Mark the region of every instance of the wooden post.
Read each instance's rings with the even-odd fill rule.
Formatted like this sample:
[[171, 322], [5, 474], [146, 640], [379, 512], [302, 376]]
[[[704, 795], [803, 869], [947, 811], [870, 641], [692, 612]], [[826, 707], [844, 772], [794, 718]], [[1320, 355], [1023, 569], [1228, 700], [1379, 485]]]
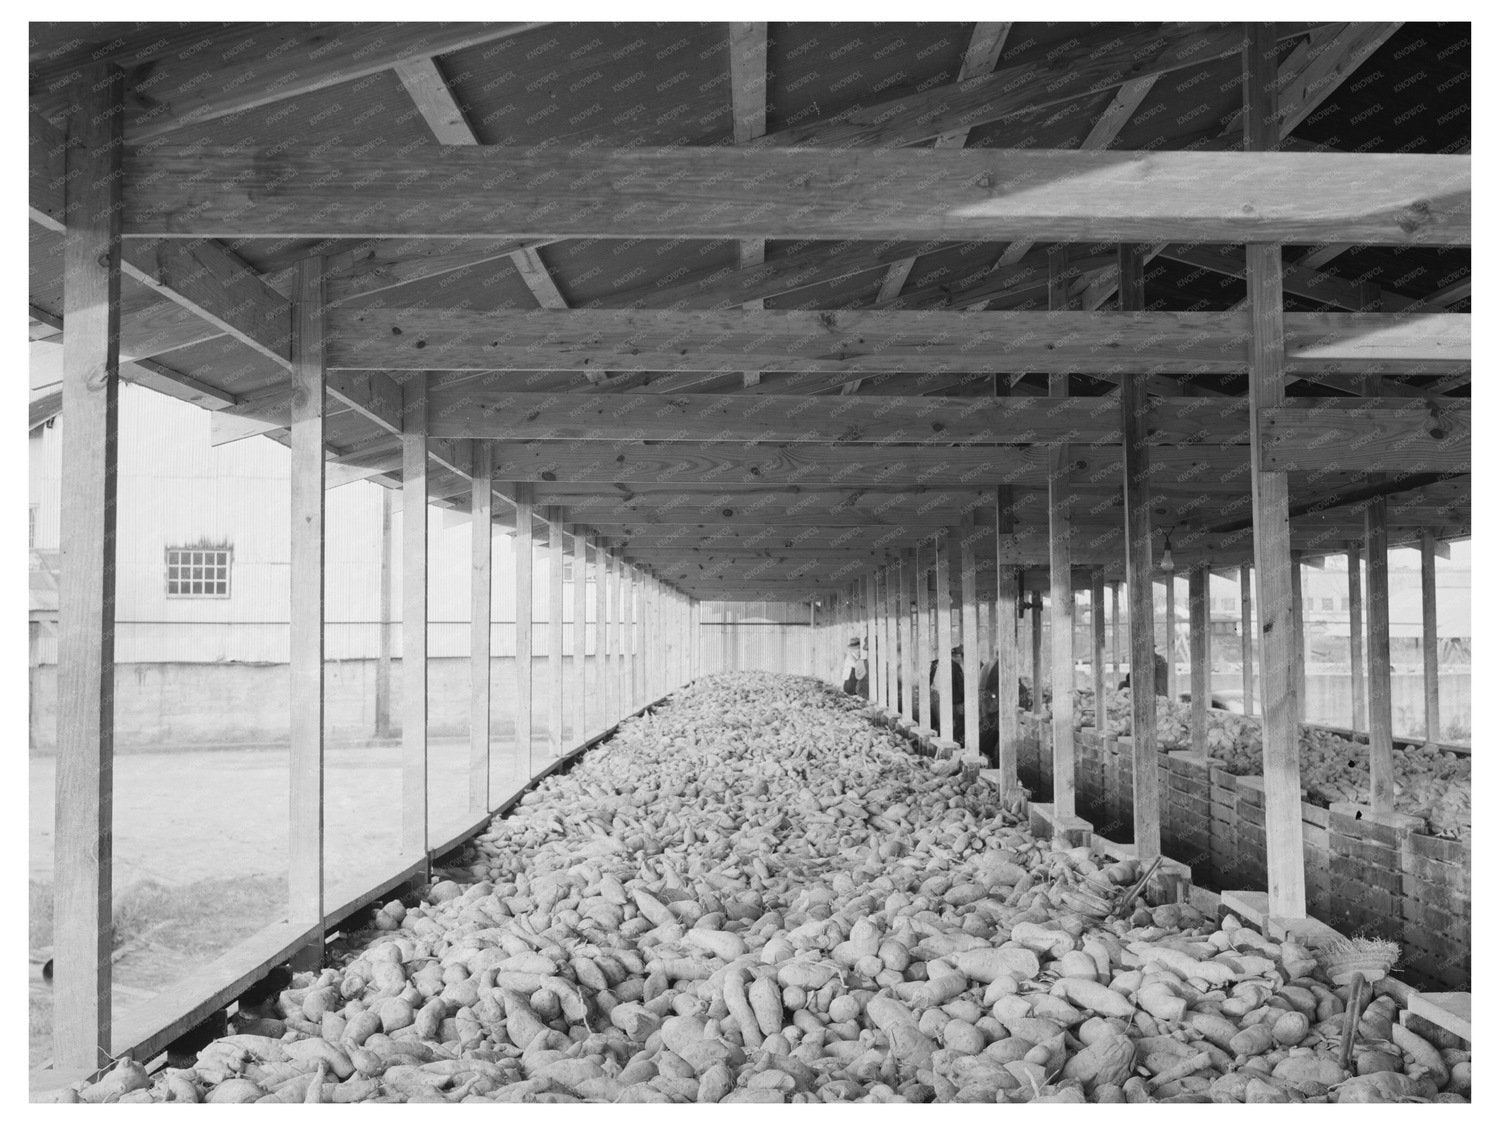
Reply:
[[1394, 770], [1392, 736], [1391, 678], [1387, 523], [1386, 500], [1382, 497], [1372, 501], [1366, 510], [1366, 547], [1369, 593], [1369, 673], [1371, 806], [1377, 813], [1394, 811]]
[[529, 484], [521, 483], [514, 486], [516, 511], [515, 556], [515, 707], [514, 722], [517, 759], [525, 763], [527, 780], [535, 775], [532, 759], [532, 648], [533, 570], [532, 490]]
[[895, 559], [886, 567], [886, 632], [887, 668], [886, 673], [888, 708], [898, 713], [902, 710], [900, 698], [901, 689], [900, 664], [902, 652], [899, 642], [899, 607], [900, 577], [899, 560]]
[[[1255, 565], [1258, 578], [1264, 716], [1262, 724], [1265, 789], [1265, 825], [1269, 917], [1291, 921], [1306, 919], [1297, 698], [1292, 676], [1291, 559], [1287, 473], [1268, 470], [1263, 463], [1267, 411], [1281, 406], [1285, 398], [1286, 366], [1281, 248], [1278, 244], [1251, 243], [1246, 246], [1248, 299], [1251, 321], [1249, 356], [1250, 443]], [[1248, 152], [1274, 149], [1279, 141], [1275, 24], [1249, 23], [1243, 54], [1245, 147]]]
[[1032, 712], [1039, 715], [1044, 711], [1042, 644], [1042, 621], [1043, 603], [1040, 591], [1033, 591], [1031, 601], [1031, 646], [1033, 691], [1032, 696]]
[[[1157, 759], [1152, 529], [1149, 472], [1149, 449], [1145, 429], [1148, 406], [1144, 377], [1131, 374], [1121, 377], [1122, 442], [1130, 638], [1130, 671], [1132, 718], [1132, 762], [1134, 785], [1134, 838], [1140, 860], [1145, 864], [1161, 854]], [[1139, 245], [1122, 245], [1119, 249], [1119, 307], [1122, 312], [1144, 309], [1143, 251]]]
[[88, 92], [67, 123], [63, 297], [64, 313], [61, 462], [63, 468], [60, 515], [61, 566], [59, 584], [57, 761], [55, 806], [53, 1044], [57, 1069], [92, 1070], [110, 1060], [111, 1028], [113, 721], [116, 494], [120, 293], [122, 114], [124, 79], [118, 68], [90, 65], [79, 88]]
[[872, 675], [872, 699], [880, 706], [889, 707], [889, 690], [888, 613], [887, 599], [888, 575], [885, 567], [877, 567], [872, 574], [872, 615], [874, 639], [873, 652], [875, 657]]
[[[1017, 567], [1005, 561], [1003, 553], [997, 551], [996, 582], [996, 621], [997, 764], [1003, 794], [1008, 795], [1018, 787], [1018, 747], [1020, 736], [1019, 693], [1020, 666], [1019, 629], [1020, 610]], [[1011, 486], [998, 485], [995, 492], [995, 501], [997, 547], [1014, 529], [1013, 495]], [[1003, 382], [1004, 376], [995, 376], [997, 385]]]
[[390, 717], [392, 630], [392, 539], [393, 489], [381, 488], [381, 537], [378, 645], [375, 691], [375, 738], [389, 738], [391, 733]]
[[[585, 724], [586, 734], [590, 735], [608, 727], [613, 716], [608, 704], [609, 678], [607, 661], [608, 601], [608, 556], [601, 543], [595, 540], [594, 547], [594, 674], [591, 678], [595, 684], [593, 701], [598, 714], [597, 725]], [[587, 660], [587, 648], [583, 656]]]
[[323, 949], [321, 926], [324, 915], [325, 785], [324, 755], [325, 483], [325, 377], [323, 344], [324, 260], [317, 256], [299, 261], [293, 310], [290, 481], [290, 615], [288, 920], [320, 928], [318, 934], [298, 959], [298, 968], [309, 969], [321, 964]]
[[1426, 740], [1430, 745], [1440, 741], [1440, 716], [1435, 558], [1435, 539], [1432, 531], [1424, 529], [1421, 538], [1421, 598]]
[[1361, 545], [1356, 541], [1347, 541], [1346, 546], [1346, 562], [1348, 574], [1348, 617], [1350, 633], [1349, 645], [1351, 676], [1351, 730], [1365, 730], [1367, 722], [1366, 686], [1364, 662], [1364, 621], [1361, 572]]
[[404, 386], [402, 447], [403, 459], [403, 599], [402, 639], [403, 716], [402, 731], [402, 853], [410, 859], [428, 854], [427, 639], [428, 609], [428, 529], [427, 390], [425, 373], [417, 373]]
[[1102, 569], [1096, 568], [1091, 572], [1090, 619], [1092, 639], [1091, 669], [1092, 673], [1095, 714], [1094, 728], [1097, 735], [1103, 737], [1108, 735], [1107, 691], [1105, 686], [1104, 665], [1105, 632], [1104, 581]]
[[600, 673], [600, 693], [603, 704], [601, 728], [606, 728], [615, 722], [618, 716], [617, 683], [613, 653], [616, 598], [613, 579], [615, 567], [614, 557], [601, 546], [599, 550], [599, 584], [596, 594], [599, 602], [596, 657]]
[[1293, 552], [1291, 570], [1292, 672], [1291, 683], [1296, 703], [1296, 716], [1299, 724], [1306, 721], [1304, 600], [1302, 593], [1302, 565], [1300, 552]]
[[586, 663], [587, 651], [587, 607], [588, 547], [586, 536], [574, 529], [572, 670], [570, 711], [572, 715], [572, 743], [579, 746], [587, 740], [590, 731], [589, 714], [591, 699], [587, 689], [589, 680]]
[[1240, 587], [1240, 612], [1243, 710], [1246, 715], [1256, 714], [1255, 696], [1254, 641], [1251, 569], [1249, 565], [1241, 565], [1239, 569]]
[[929, 590], [922, 545], [915, 549], [916, 566], [914, 573], [917, 601], [917, 662], [912, 684], [917, 694], [918, 720], [920, 727], [929, 730], [935, 729], [937, 718], [932, 713], [928, 668], [932, 665], [932, 597]]
[[1211, 690], [1210, 679], [1210, 609], [1209, 596], [1210, 574], [1206, 564], [1197, 564], [1190, 569], [1188, 594], [1189, 628], [1190, 691], [1190, 726], [1191, 748], [1195, 756], [1207, 755], [1207, 715]]
[[936, 553], [936, 589], [935, 606], [937, 630], [935, 682], [940, 688], [939, 735], [943, 740], [953, 740], [955, 732], [955, 712], [951, 680], [952, 621], [951, 616], [951, 551], [946, 533], [938, 537]]
[[982, 688], [980, 681], [980, 648], [978, 640], [978, 612], [976, 571], [974, 541], [978, 533], [971, 515], [963, 521], [963, 537], [960, 543], [960, 576], [961, 622], [963, 652], [962, 663], [964, 682], [964, 733], [963, 744], [968, 754], [977, 754], [979, 749]]
[[564, 576], [564, 531], [557, 508], [549, 508], [546, 513], [548, 528], [548, 566], [547, 667], [548, 671], [547, 704], [548, 754], [554, 760], [561, 756], [563, 748], [564, 657], [562, 652], [564, 633]]
[[493, 450], [489, 442], [475, 442], [471, 494], [471, 563], [470, 716], [469, 810], [473, 814], [482, 814], [490, 809], [491, 740], [491, 639], [493, 558], [492, 481]]
[[919, 562], [919, 552], [915, 549], [908, 549], [903, 553], [901, 598], [903, 661], [904, 711], [913, 722], [920, 724], [921, 673], [920, 668], [920, 639], [915, 627], [914, 614], [922, 579]]
[[[1074, 615], [1072, 572], [1069, 463], [1071, 454], [1066, 442], [1050, 447], [1048, 477], [1049, 571], [1052, 612], [1051, 647], [1053, 774], [1053, 809], [1059, 819], [1076, 816], [1075, 747], [1073, 720]], [[1049, 252], [1049, 311], [1065, 311], [1070, 307], [1066, 274], [1067, 246], [1060, 246]], [[1048, 397], [1066, 400], [1069, 389], [1069, 375], [1055, 372], [1048, 377]]]
[[1112, 669], [1118, 679], [1118, 671], [1120, 667], [1120, 583], [1111, 581], [1110, 585], [1111, 605], [1111, 652], [1110, 661]]
[[1167, 695], [1174, 703], [1180, 700], [1178, 677], [1176, 642], [1178, 632], [1175, 613], [1175, 572], [1169, 572], [1164, 577], [1165, 599], [1165, 653], [1167, 664]]

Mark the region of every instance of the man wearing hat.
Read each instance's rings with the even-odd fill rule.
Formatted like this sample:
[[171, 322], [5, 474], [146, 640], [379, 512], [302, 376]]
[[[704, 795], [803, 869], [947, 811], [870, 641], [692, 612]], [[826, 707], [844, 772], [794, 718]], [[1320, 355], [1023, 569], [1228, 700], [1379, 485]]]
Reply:
[[844, 692], [851, 694], [856, 694], [865, 698], [869, 697], [868, 663], [863, 653], [862, 641], [856, 637], [849, 641], [840, 677]]
[[962, 665], [963, 648], [962, 644], [952, 647], [950, 658], [950, 676], [945, 678], [939, 675], [939, 661], [934, 659], [929, 670], [929, 679], [933, 720], [935, 729], [939, 724], [938, 717], [945, 692], [951, 691], [953, 702], [954, 739], [962, 744], [964, 732], [964, 681]]

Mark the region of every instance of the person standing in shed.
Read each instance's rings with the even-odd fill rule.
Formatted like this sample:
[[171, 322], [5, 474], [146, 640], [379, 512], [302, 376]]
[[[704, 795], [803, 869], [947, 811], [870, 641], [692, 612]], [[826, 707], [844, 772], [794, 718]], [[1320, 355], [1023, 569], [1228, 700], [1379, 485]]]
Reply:
[[857, 637], [849, 641], [840, 677], [843, 689], [847, 693], [869, 698], [868, 663], [863, 653], [861, 642]]

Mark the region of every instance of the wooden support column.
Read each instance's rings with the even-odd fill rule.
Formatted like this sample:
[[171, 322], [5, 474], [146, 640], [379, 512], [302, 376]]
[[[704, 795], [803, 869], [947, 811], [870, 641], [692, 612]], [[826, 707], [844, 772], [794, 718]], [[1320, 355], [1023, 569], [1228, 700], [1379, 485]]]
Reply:
[[[1120, 390], [1130, 641], [1130, 671], [1132, 718], [1132, 760], [1134, 784], [1134, 837], [1139, 858], [1144, 864], [1159, 856], [1161, 846], [1157, 759], [1152, 528], [1146, 417], [1149, 408], [1144, 377], [1132, 374], [1122, 376]], [[1143, 247], [1123, 244], [1119, 249], [1119, 306], [1122, 313], [1144, 309]]]
[[889, 649], [889, 609], [888, 600], [889, 572], [887, 567], [882, 566], [875, 569], [872, 588], [876, 662], [874, 677], [878, 689], [873, 695], [881, 707], [890, 707], [890, 675], [891, 655]]
[[1293, 552], [1291, 570], [1292, 672], [1291, 683], [1296, 703], [1296, 716], [1299, 724], [1306, 721], [1304, 601], [1302, 591], [1303, 569], [1300, 552]]
[[492, 475], [493, 453], [491, 444], [475, 442], [471, 488], [471, 567], [470, 710], [469, 809], [472, 814], [482, 814], [492, 807], [490, 789], [491, 761], [491, 642], [493, 551], [493, 498]]
[[1387, 519], [1386, 502], [1383, 497], [1372, 501], [1366, 511], [1366, 547], [1369, 593], [1369, 673], [1371, 806], [1377, 813], [1394, 811], [1394, 766], [1393, 757]]
[[1104, 580], [1102, 569], [1095, 568], [1091, 573], [1090, 608], [1090, 618], [1092, 641], [1091, 668], [1095, 713], [1094, 729], [1097, 735], [1104, 738], [1108, 733], [1107, 690], [1105, 684], [1104, 666], [1105, 634]]
[[918, 551], [908, 548], [902, 555], [902, 582], [900, 602], [902, 616], [903, 674], [904, 690], [903, 709], [908, 718], [920, 725], [920, 704], [922, 676], [920, 671], [919, 654], [920, 641], [915, 627], [914, 610], [921, 583], [921, 576]]
[[979, 752], [982, 687], [980, 680], [980, 647], [978, 639], [978, 616], [977, 583], [974, 542], [978, 534], [972, 516], [967, 516], [963, 525], [963, 537], [960, 543], [960, 576], [961, 622], [963, 652], [964, 722], [963, 743], [966, 753], [973, 755]]
[[1176, 643], [1178, 632], [1176, 614], [1176, 596], [1175, 573], [1169, 572], [1164, 577], [1165, 605], [1165, 655], [1167, 663], [1167, 697], [1175, 703], [1180, 700]]
[[528, 483], [514, 485], [516, 530], [514, 542], [515, 596], [515, 702], [514, 723], [517, 761], [525, 763], [525, 775], [529, 780], [535, 773], [532, 757], [532, 669], [533, 569], [532, 489]]
[[938, 537], [936, 551], [936, 587], [935, 608], [937, 633], [935, 682], [939, 687], [940, 703], [938, 721], [939, 736], [945, 740], [953, 740], [955, 733], [955, 711], [951, 680], [952, 621], [951, 616], [951, 548], [945, 533]]
[[[1060, 442], [1050, 448], [1048, 480], [1049, 572], [1052, 611], [1051, 648], [1053, 772], [1053, 813], [1060, 819], [1076, 816], [1075, 737], [1073, 722], [1074, 614], [1072, 571], [1069, 464], [1070, 446]], [[1070, 308], [1066, 273], [1067, 246], [1059, 246], [1049, 253], [1049, 310], [1060, 312]], [[1048, 397], [1066, 400], [1069, 390], [1069, 375], [1055, 372], [1048, 377]]]
[[590, 697], [587, 689], [589, 677], [587, 671], [587, 592], [588, 544], [585, 536], [575, 529], [573, 560], [573, 625], [569, 711], [572, 717], [572, 745], [580, 745], [587, 740], [591, 728], [589, 723]]
[[1111, 649], [1110, 662], [1115, 675], [1115, 682], [1118, 683], [1118, 672], [1121, 663], [1120, 656], [1120, 583], [1111, 581], [1110, 586], [1111, 612], [1111, 634], [1110, 641]]
[[[1249, 349], [1249, 386], [1251, 469], [1255, 565], [1258, 578], [1264, 717], [1262, 723], [1266, 808], [1265, 827], [1269, 918], [1291, 921], [1306, 919], [1297, 698], [1292, 676], [1292, 571], [1287, 474], [1268, 470], [1264, 462], [1268, 411], [1281, 406], [1285, 398], [1286, 360], [1281, 246], [1268, 243], [1251, 243], [1246, 246], [1247, 290], [1251, 322]], [[1244, 52], [1244, 135], [1246, 151], [1274, 150], [1279, 138], [1276, 79], [1277, 63], [1274, 23], [1247, 23]]]
[[1351, 730], [1367, 730], [1366, 682], [1364, 662], [1364, 619], [1361, 572], [1361, 545], [1356, 541], [1348, 541], [1346, 545], [1346, 561], [1348, 580], [1348, 618], [1350, 634], [1349, 644], [1351, 687]]
[[1254, 663], [1254, 620], [1252, 602], [1252, 580], [1250, 565], [1241, 565], [1239, 569], [1240, 589], [1240, 628], [1243, 708], [1245, 715], [1253, 715], [1257, 713], [1255, 694], [1256, 681]]
[[1197, 564], [1189, 572], [1188, 608], [1189, 614], [1190, 704], [1190, 727], [1191, 749], [1196, 756], [1207, 755], [1207, 717], [1210, 693], [1210, 618], [1209, 592], [1210, 576], [1207, 564]]
[[880, 687], [881, 682], [880, 667], [881, 647], [879, 641], [877, 595], [878, 571], [872, 569], [865, 575], [863, 591], [863, 615], [867, 649], [868, 692], [870, 703], [878, 705], [882, 702]]
[[119, 352], [123, 74], [115, 67], [88, 66], [78, 89], [88, 92], [67, 123], [63, 294], [64, 314], [62, 404], [60, 541], [63, 545], [59, 583], [57, 763], [55, 809], [53, 1043], [56, 1068], [89, 1071], [110, 1060], [111, 1030], [113, 723], [116, 496]]
[[563, 748], [564, 657], [562, 652], [564, 637], [564, 531], [557, 508], [550, 508], [546, 515], [548, 526], [548, 564], [547, 569], [548, 591], [547, 640], [548, 668], [547, 707], [548, 751], [550, 759], [560, 758]]
[[917, 603], [917, 652], [916, 669], [913, 681], [917, 696], [917, 711], [919, 727], [933, 731], [938, 720], [932, 711], [928, 669], [932, 663], [932, 596], [929, 590], [927, 572], [923, 554], [923, 548], [920, 544], [915, 551], [916, 567], [914, 572]]
[[1435, 559], [1435, 539], [1432, 531], [1424, 529], [1421, 538], [1421, 600], [1426, 742], [1435, 745], [1440, 739], [1440, 713]]
[[390, 718], [392, 631], [392, 544], [393, 489], [381, 488], [381, 537], [378, 644], [375, 691], [375, 738], [390, 738]]
[[[597, 713], [597, 724], [585, 723], [586, 736], [608, 727], [613, 716], [608, 703], [609, 678], [607, 661], [608, 603], [608, 556], [601, 544], [595, 541], [594, 546], [594, 674], [591, 678], [595, 685], [592, 702]], [[583, 657], [587, 661], [587, 649]]]
[[411, 858], [428, 854], [427, 638], [428, 616], [428, 513], [427, 388], [425, 375], [418, 373], [403, 387], [403, 426], [401, 440], [403, 462], [402, 711], [402, 855]]
[[[1020, 737], [1019, 684], [1021, 661], [1019, 643], [1020, 604], [1019, 599], [1018, 568], [1003, 561], [1003, 553], [997, 551], [996, 584], [996, 623], [997, 764], [1003, 794], [1008, 796], [1019, 786], [1018, 769], [1018, 746]], [[998, 546], [1002, 538], [1014, 532], [1013, 489], [1006, 485], [998, 485], [995, 491], [996, 538]], [[1003, 376], [995, 376], [997, 394], [1009, 390]]]
[[604, 714], [601, 726], [607, 728], [619, 719], [619, 689], [615, 646], [618, 612], [618, 562], [614, 556], [601, 549], [601, 612], [599, 620], [599, 637], [598, 654], [601, 676], [601, 692], [604, 699]]
[[1043, 670], [1042, 651], [1043, 628], [1042, 621], [1043, 603], [1040, 591], [1034, 591], [1031, 600], [1031, 667], [1033, 688], [1031, 709], [1033, 713], [1040, 715], [1044, 709]]
[[624, 572], [625, 590], [623, 599], [626, 621], [625, 635], [628, 671], [628, 691], [629, 703], [625, 711], [632, 712], [641, 708], [643, 694], [640, 663], [641, 657], [641, 589], [640, 574], [635, 567], [627, 565]]
[[903, 689], [900, 673], [900, 663], [902, 652], [899, 643], [899, 619], [900, 569], [899, 560], [893, 560], [886, 568], [886, 594], [887, 688], [888, 708], [899, 713], [902, 709], [900, 695]]
[[316, 937], [297, 959], [299, 969], [320, 966], [323, 950], [325, 819], [324, 721], [325, 517], [325, 375], [323, 352], [324, 259], [314, 256], [298, 263], [292, 330], [290, 490], [290, 645], [288, 921], [319, 928]]

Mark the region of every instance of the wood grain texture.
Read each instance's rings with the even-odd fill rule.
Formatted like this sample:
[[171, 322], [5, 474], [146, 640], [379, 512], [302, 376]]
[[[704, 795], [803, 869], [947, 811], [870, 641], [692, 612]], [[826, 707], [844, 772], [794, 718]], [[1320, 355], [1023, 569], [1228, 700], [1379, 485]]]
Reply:
[[512, 752], [525, 767], [525, 777], [534, 777], [536, 770], [532, 755], [532, 677], [533, 563], [533, 507], [528, 486], [518, 484], [515, 488], [516, 529], [514, 541], [515, 599], [515, 688], [512, 706], [515, 740]]
[[324, 730], [325, 512], [325, 397], [322, 345], [322, 260], [310, 257], [300, 268], [290, 353], [293, 359], [289, 537], [290, 613], [288, 908], [290, 922], [321, 926], [324, 915], [325, 795]]
[[1386, 518], [1386, 501], [1379, 497], [1366, 508], [1366, 553], [1368, 569], [1369, 611], [1370, 805], [1375, 812], [1391, 812], [1394, 807], [1394, 784], [1390, 636], [1390, 607]]
[[1373, 471], [1466, 472], [1471, 467], [1472, 415], [1468, 400], [1372, 400], [1330, 399], [1296, 399], [1293, 403], [1271, 409], [1264, 421], [1265, 464], [1279, 471], [1313, 471], [1331, 464], [1348, 465], [1360, 460]]
[[1303, 594], [1303, 566], [1300, 553], [1293, 549], [1290, 574], [1291, 582], [1291, 685], [1296, 698], [1296, 713], [1299, 724], [1306, 720], [1306, 656], [1305, 605]]
[[492, 450], [490, 444], [481, 442], [475, 444], [470, 496], [470, 532], [471, 538], [470, 585], [469, 802], [470, 813], [479, 814], [490, 809], [492, 688], [491, 652], [493, 556], [493, 521]]
[[[1243, 373], [1249, 326], [1247, 312], [1147, 312], [882, 310], [744, 310], [603, 309], [475, 310], [411, 307], [338, 308], [329, 314], [329, 367], [368, 370], [733, 372], [750, 361], [786, 373], [983, 373], [994, 370], [999, 355], [1011, 371], [1180, 374]], [[1471, 363], [1469, 314], [1296, 313], [1287, 315], [1289, 371], [1324, 376], [1341, 372], [1448, 373], [1466, 371]]]
[[1466, 245], [1471, 240], [1469, 157], [1389, 154], [1081, 151], [971, 149], [951, 150], [692, 148], [590, 149], [436, 146], [399, 152], [367, 152], [344, 146], [273, 153], [164, 145], [126, 149], [125, 231], [132, 236], [293, 237], [672, 237], [688, 232], [703, 238], [960, 238], [1050, 241], [1357, 241], [1377, 245]]
[[[1073, 710], [1074, 628], [1074, 602], [1072, 582], [1071, 461], [1070, 446], [1064, 441], [1052, 446], [1047, 484], [1048, 508], [1050, 595], [1052, 608], [1051, 665], [1054, 673], [1052, 749], [1053, 808], [1058, 817], [1076, 816], [1076, 761]], [[1070, 308], [1065, 270], [1068, 258], [1068, 247], [1059, 247], [1049, 256], [1049, 312], [1062, 313]], [[1048, 400], [1053, 405], [1068, 398], [1068, 375], [1064, 371], [1048, 375]]]
[[427, 657], [428, 645], [428, 440], [429, 406], [425, 382], [417, 379], [404, 387], [402, 447], [402, 535], [403, 543], [402, 574], [402, 801], [401, 836], [402, 854], [411, 858], [427, 855], [429, 830]]
[[[1255, 563], [1259, 586], [1258, 610], [1261, 642], [1263, 762], [1266, 798], [1266, 861], [1269, 917], [1294, 920], [1306, 917], [1306, 886], [1303, 855], [1299, 758], [1298, 699], [1294, 677], [1289, 509], [1287, 475], [1266, 464], [1259, 443], [1265, 427], [1264, 412], [1283, 405], [1287, 372], [1284, 302], [1281, 281], [1281, 246], [1256, 242], [1246, 246], [1247, 289], [1252, 325], [1249, 391], [1252, 433], [1252, 486]], [[1244, 73], [1243, 129], [1246, 149], [1258, 157], [1277, 144], [1281, 135], [1277, 121], [1277, 63], [1272, 24], [1247, 23], [1242, 65]]]
[[62, 404], [60, 540], [64, 545], [59, 576], [57, 752], [53, 875], [53, 1059], [58, 1069], [91, 1070], [107, 1062], [111, 1044], [112, 850], [116, 489], [118, 419], [122, 121], [123, 75], [116, 69], [95, 65], [84, 72], [94, 96], [68, 119], [64, 157], [64, 320]]

